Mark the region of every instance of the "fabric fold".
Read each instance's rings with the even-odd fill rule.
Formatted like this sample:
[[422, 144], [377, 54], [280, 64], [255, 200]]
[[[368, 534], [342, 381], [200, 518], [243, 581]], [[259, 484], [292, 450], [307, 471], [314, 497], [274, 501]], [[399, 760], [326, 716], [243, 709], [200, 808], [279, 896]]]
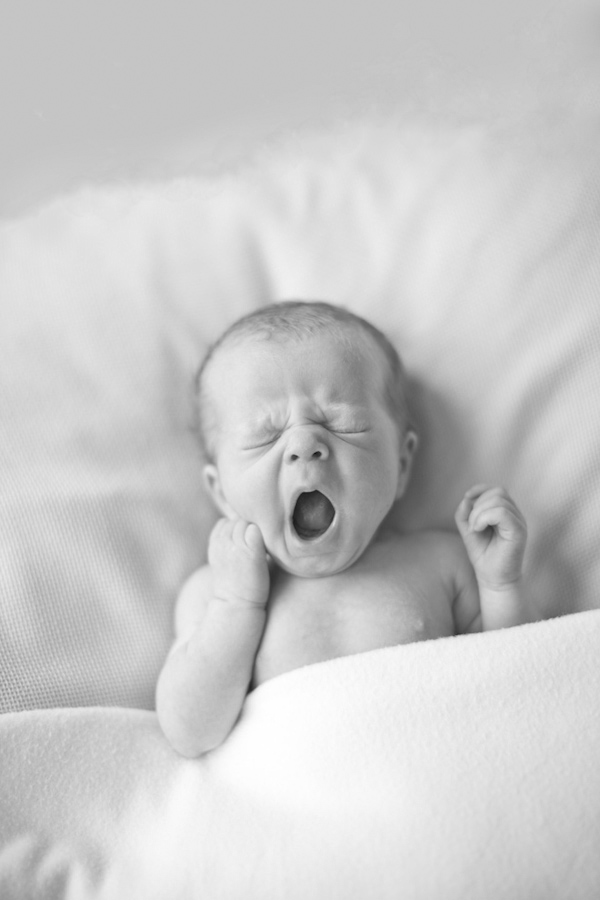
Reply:
[[600, 672], [600, 610], [496, 632], [437, 640], [365, 653], [299, 669], [265, 683], [249, 696], [237, 726], [223, 746], [197, 761], [182, 759], [167, 746], [152, 712], [108, 708], [37, 711], [6, 715], [0, 719], [1, 796], [0, 895], [8, 900], [41, 897], [161, 900], [166, 897], [259, 900], [400, 898], [508, 900], [518, 896], [589, 898], [600, 891], [600, 771], [598, 767]]

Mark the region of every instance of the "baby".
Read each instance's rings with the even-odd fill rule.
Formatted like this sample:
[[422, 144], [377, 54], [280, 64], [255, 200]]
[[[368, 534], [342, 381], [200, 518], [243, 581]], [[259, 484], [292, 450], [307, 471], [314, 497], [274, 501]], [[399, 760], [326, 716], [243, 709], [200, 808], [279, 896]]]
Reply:
[[521, 513], [504, 489], [478, 485], [467, 491], [455, 515], [459, 534], [444, 531], [400, 532], [385, 521], [393, 505], [405, 493], [418, 440], [408, 415], [405, 374], [397, 353], [385, 336], [363, 319], [330, 304], [293, 301], [265, 307], [236, 322], [211, 349], [198, 374], [198, 398], [201, 430], [207, 462], [203, 471], [207, 487], [222, 516], [210, 535], [207, 564], [196, 571], [183, 586], [176, 608], [176, 639], [157, 684], [157, 715], [168, 740], [182, 755], [195, 757], [218, 746], [236, 723], [248, 691], [273, 677], [302, 666], [368, 650], [463, 633], [507, 627], [526, 621], [519, 588], [527, 529]]

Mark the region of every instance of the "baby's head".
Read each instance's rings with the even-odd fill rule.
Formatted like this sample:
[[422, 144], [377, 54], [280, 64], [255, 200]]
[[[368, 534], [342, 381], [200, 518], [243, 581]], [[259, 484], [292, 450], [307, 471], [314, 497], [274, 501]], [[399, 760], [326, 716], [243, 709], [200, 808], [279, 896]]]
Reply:
[[295, 574], [309, 576], [333, 574], [350, 566], [364, 551], [393, 504], [406, 488], [417, 440], [409, 420], [406, 379], [398, 354], [384, 335], [365, 320], [337, 306], [319, 302], [290, 301], [263, 307], [235, 322], [210, 349], [197, 375], [199, 429], [206, 458], [205, 481], [222, 514], [255, 522], [261, 530], [267, 549], [277, 564]]

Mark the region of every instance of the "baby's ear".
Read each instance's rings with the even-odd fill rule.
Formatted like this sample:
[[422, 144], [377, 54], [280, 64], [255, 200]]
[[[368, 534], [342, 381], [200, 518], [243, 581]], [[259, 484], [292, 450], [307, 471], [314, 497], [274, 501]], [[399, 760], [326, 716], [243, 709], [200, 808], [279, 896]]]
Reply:
[[204, 466], [203, 475], [205, 485], [212, 499], [216, 506], [223, 515], [228, 518], [234, 518], [233, 511], [224, 496], [217, 467], [213, 464], [208, 464]]
[[406, 490], [409, 481], [415, 454], [418, 447], [419, 441], [417, 434], [413, 430], [408, 430], [404, 436], [402, 441], [400, 450], [398, 488], [396, 494], [396, 499], [402, 497]]

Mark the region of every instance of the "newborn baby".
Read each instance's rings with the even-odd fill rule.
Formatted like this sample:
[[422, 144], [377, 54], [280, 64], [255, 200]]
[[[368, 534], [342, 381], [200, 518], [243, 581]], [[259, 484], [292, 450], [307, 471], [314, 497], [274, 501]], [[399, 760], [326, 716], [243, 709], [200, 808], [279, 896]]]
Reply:
[[176, 751], [194, 757], [220, 745], [235, 724], [249, 689], [282, 673], [308, 664], [379, 648], [462, 633], [506, 627], [526, 621], [519, 589], [527, 529], [520, 511], [503, 489], [478, 485], [466, 492], [455, 515], [459, 534], [443, 531], [401, 532], [386, 524], [387, 515], [406, 490], [417, 443], [407, 409], [405, 373], [396, 352], [384, 335], [360, 317], [325, 303], [286, 302], [263, 308], [236, 322], [211, 349], [198, 374], [198, 397], [201, 432], [207, 461], [204, 471], [206, 485], [222, 516], [209, 536], [208, 564], [197, 570], [183, 586], [176, 608], [176, 638], [157, 685], [157, 714], [163, 730]]

